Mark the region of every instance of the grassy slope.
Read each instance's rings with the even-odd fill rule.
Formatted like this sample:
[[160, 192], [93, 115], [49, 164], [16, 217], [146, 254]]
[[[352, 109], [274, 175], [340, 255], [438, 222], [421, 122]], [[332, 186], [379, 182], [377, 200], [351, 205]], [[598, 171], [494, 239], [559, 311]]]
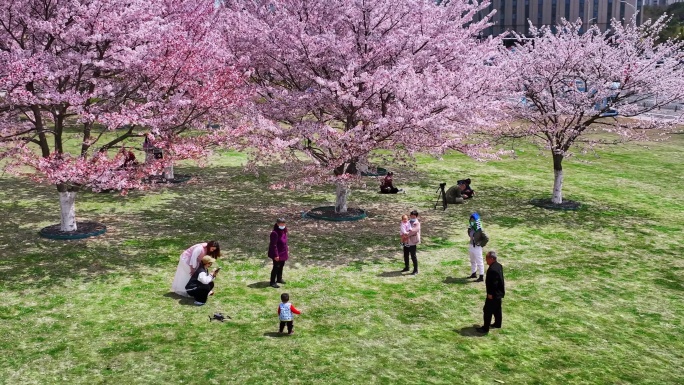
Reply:
[[[391, 197], [375, 193], [375, 182], [353, 192], [351, 202], [369, 210], [369, 218], [359, 222], [329, 223], [300, 219], [301, 210], [331, 203], [333, 188], [318, 188], [303, 192], [264, 190], [278, 170], [257, 177], [243, 174], [241, 154], [218, 155], [206, 169], [179, 165], [177, 172], [197, 175], [190, 184], [125, 196], [84, 193], [77, 198], [78, 218], [106, 222], [108, 234], [88, 241], [54, 241], [37, 238], [38, 229], [59, 221], [57, 195], [52, 187], [40, 187], [6, 176], [0, 177], [0, 371], [0, 384], [191, 383], [225, 384], [312, 383], [492, 383], [493, 378], [509, 384], [674, 384], [684, 382], [684, 338], [680, 330], [684, 313], [684, 265], [681, 261], [684, 209], [681, 153], [684, 137], [676, 134], [670, 142], [654, 144], [649, 149], [633, 146], [604, 150], [599, 158], [585, 156], [566, 162], [566, 196], [586, 203], [580, 212], [555, 212], [531, 207], [528, 199], [549, 195], [552, 183], [551, 158], [523, 146], [518, 158], [482, 164], [454, 154], [439, 161], [424, 157], [415, 171], [399, 170], [397, 183], [409, 192]], [[504, 305], [504, 328], [485, 337], [473, 337], [472, 326], [480, 323], [484, 286], [464, 281], [469, 272], [465, 227], [470, 211], [480, 210], [492, 247], [502, 256], [508, 290]], [[209, 237], [221, 240], [226, 258], [216, 294], [205, 307], [198, 308], [167, 294], [181, 250]], [[277, 325], [276, 308], [281, 291], [265, 287], [270, 267], [264, 256], [273, 219], [280, 214], [288, 217], [292, 259], [285, 268], [286, 290], [303, 314], [295, 320], [295, 337], [274, 338]], [[419, 247], [421, 274], [416, 277], [397, 276], [401, 266], [397, 234], [399, 215], [415, 208], [422, 212], [424, 244]], [[471, 176], [478, 197], [466, 204], [434, 212], [430, 207], [437, 184]], [[217, 310], [234, 318], [225, 324], [209, 323], [207, 316]]]

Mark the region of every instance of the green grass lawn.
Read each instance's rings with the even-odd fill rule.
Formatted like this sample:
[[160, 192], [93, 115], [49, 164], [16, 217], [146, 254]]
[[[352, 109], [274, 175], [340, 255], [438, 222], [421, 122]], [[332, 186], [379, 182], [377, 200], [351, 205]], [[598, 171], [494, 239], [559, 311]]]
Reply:
[[[300, 218], [303, 210], [333, 203], [334, 189], [328, 185], [304, 191], [268, 190], [267, 186], [278, 177], [277, 169], [266, 170], [258, 177], [242, 172], [243, 155], [228, 152], [215, 156], [206, 169], [180, 164], [175, 172], [195, 175], [189, 183], [156, 190], [121, 195], [82, 193], [77, 198], [77, 219], [103, 221], [109, 228], [105, 235], [84, 241], [55, 241], [38, 238], [38, 229], [59, 221], [56, 189], [1, 175], [0, 185], [0, 384], [500, 384], [684, 384], [684, 336], [681, 330], [684, 313], [684, 186], [682, 158], [684, 135], [674, 135], [668, 142], [611, 148], [596, 156], [581, 156], [565, 161], [565, 197], [584, 203], [580, 211], [549, 211], [531, 206], [529, 199], [550, 196], [553, 175], [550, 156], [525, 145], [518, 147], [517, 157], [481, 164], [456, 153], [439, 160], [420, 158], [416, 170], [397, 170], [395, 183], [409, 192], [393, 196], [376, 194], [377, 182], [369, 177], [367, 188], [354, 189], [349, 203], [368, 210], [369, 218], [356, 222], [329, 223]], [[507, 293], [504, 303], [504, 328], [478, 337], [472, 327], [481, 323], [484, 286], [463, 279], [470, 274], [465, 231], [470, 211], [480, 211], [484, 226], [505, 270]], [[216, 293], [203, 308], [168, 293], [180, 253], [191, 244], [214, 238], [221, 242], [224, 256]], [[417, 277], [400, 276], [399, 217], [413, 208], [421, 212], [424, 240], [418, 251], [421, 272]], [[277, 215], [289, 219], [291, 259], [285, 269], [286, 285], [280, 291], [267, 287], [270, 265], [266, 257], [269, 233]], [[451, 184], [464, 177], [472, 178], [477, 198], [444, 211], [431, 209], [439, 182]], [[279, 295], [286, 290], [303, 314], [295, 319], [295, 336], [276, 336]], [[209, 322], [208, 315], [220, 311], [234, 318], [226, 323]]]

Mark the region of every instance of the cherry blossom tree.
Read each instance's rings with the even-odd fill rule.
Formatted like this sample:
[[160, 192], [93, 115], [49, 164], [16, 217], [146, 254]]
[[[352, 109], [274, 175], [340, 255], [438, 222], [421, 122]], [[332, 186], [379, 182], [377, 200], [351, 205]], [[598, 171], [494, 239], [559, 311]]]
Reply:
[[[208, 122], [219, 122], [229, 117], [234, 108], [243, 98], [241, 89], [244, 79], [231, 68], [229, 59], [221, 48], [222, 39], [215, 27], [216, 15], [213, 1], [168, 0], [0, 0], [0, 157], [11, 172], [25, 174], [28, 165], [32, 179], [55, 185], [59, 193], [62, 231], [76, 231], [75, 200], [78, 189], [88, 188], [96, 190], [141, 188], [143, 177], [159, 173], [175, 160], [200, 158], [206, 155], [208, 144], [221, 141], [226, 130], [213, 130], [210, 135], [188, 134], [191, 129], [205, 129]], [[139, 147], [146, 135], [151, 145], [164, 149], [164, 159], [135, 165], [125, 147]]]
[[529, 29], [534, 39], [524, 40], [507, 53], [507, 62], [510, 91], [519, 102], [512, 106], [510, 112], [517, 122], [498, 133], [503, 137], [532, 137], [550, 151], [553, 158], [554, 178], [552, 203], [559, 204], [563, 202], [562, 192], [563, 176], [562, 162], [576, 146], [585, 150], [601, 144], [616, 144], [631, 140], [646, 140], [646, 129], [667, 129], [672, 123], [639, 116], [684, 97], [684, 66], [681, 62], [684, 42], [671, 40], [661, 43], [657, 42], [659, 32], [665, 26], [666, 18], [636, 26], [635, 19], [625, 25], [614, 19], [608, 31], [602, 32], [594, 25], [583, 31], [581, 22], [562, 21], [555, 29], [547, 27]]
[[310, 0], [235, 1], [224, 1], [225, 37], [229, 51], [249, 67], [252, 82], [259, 96], [254, 106], [254, 129], [246, 135], [245, 147], [254, 148], [255, 163], [280, 162], [288, 172], [287, 179], [275, 187], [336, 182], [336, 212], [346, 212], [350, 185], [363, 169], [374, 168], [373, 160], [382, 164], [409, 163], [418, 151], [439, 155], [450, 148], [474, 156], [487, 156], [484, 144], [468, 141], [469, 135], [494, 122], [497, 98], [492, 96], [500, 89], [500, 77], [494, 75], [499, 69], [487, 60], [496, 54], [499, 43], [496, 39], [479, 40], [475, 38], [489, 25], [489, 15], [480, 18], [489, 3], [460, 0], [441, 5], [429, 0], [328, 1]]

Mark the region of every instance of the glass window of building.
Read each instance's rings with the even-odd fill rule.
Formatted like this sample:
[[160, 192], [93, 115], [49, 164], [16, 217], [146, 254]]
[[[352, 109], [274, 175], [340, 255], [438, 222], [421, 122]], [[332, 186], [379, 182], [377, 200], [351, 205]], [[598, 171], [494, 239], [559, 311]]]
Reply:
[[524, 19], [523, 21], [525, 34], [529, 33], [529, 25], [528, 21], [530, 17], [530, 0], [525, 0], [524, 7], [525, 5], [524, 12]]
[[516, 30], [518, 29], [517, 11], [518, 1], [516, 0], [512, 0], [512, 15], [511, 19], [513, 27], [512, 28]]
[[608, 0], [607, 11], [607, 19], [606, 17], [607, 24], [606, 28], [610, 28], [610, 24], [611, 20], [613, 17], [613, 0]]
[[537, 27], [541, 26], [542, 25], [542, 21], [544, 6], [543, 8], [544, 0], [538, 0], [537, 17]]

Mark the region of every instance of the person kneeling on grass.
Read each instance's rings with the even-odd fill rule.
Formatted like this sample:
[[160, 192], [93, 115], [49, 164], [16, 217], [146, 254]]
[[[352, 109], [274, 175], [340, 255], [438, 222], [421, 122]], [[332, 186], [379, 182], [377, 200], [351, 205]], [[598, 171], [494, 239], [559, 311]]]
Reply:
[[214, 269], [210, 275], [207, 271], [215, 261], [213, 257], [206, 255], [202, 259], [200, 265], [194, 273], [185, 288], [188, 295], [192, 296], [195, 300], [194, 305], [201, 306], [205, 304], [209, 295], [213, 295], [214, 279], [221, 268]]
[[281, 303], [278, 308], [278, 311], [280, 323], [279, 328], [279, 333], [283, 333], [285, 327], [287, 324], [288, 333], [289, 335], [294, 334], [293, 325], [293, 314], [301, 314], [301, 312], [294, 307], [289, 301], [289, 294], [284, 292], [281, 296]]

